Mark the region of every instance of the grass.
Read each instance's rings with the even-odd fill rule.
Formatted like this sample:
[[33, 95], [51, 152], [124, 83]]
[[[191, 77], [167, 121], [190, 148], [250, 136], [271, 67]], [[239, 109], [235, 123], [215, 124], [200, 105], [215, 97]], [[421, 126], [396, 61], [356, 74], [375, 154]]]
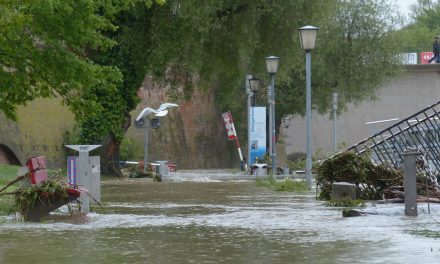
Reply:
[[18, 170], [19, 168], [19, 166], [11, 165], [0, 165], [0, 186], [3, 186], [11, 180], [15, 178]]
[[435, 231], [426, 229], [422, 230], [412, 230], [407, 232], [410, 234], [420, 236], [431, 238], [436, 238], [434, 239], [440, 238], [440, 233], [439, 231]]
[[262, 179], [257, 178], [256, 183], [257, 187], [264, 187], [272, 189], [276, 191], [297, 192], [307, 192], [308, 190], [306, 182], [302, 180], [294, 180], [290, 178], [286, 178], [283, 180], [279, 180], [281, 181], [276, 180], [272, 177], [268, 178]]
[[[0, 165], [0, 188], [2, 188], [9, 182], [16, 177], [19, 166], [9, 165]], [[15, 205], [14, 196], [10, 195], [1, 195], [0, 198], [0, 215], [7, 215], [12, 213], [16, 210]], [[10, 192], [15, 190], [16, 189], [16, 185], [14, 184], [4, 191], [6, 192]]]
[[[20, 167], [21, 166], [9, 165], [0, 165], [0, 189], [4, 187], [9, 182], [17, 177], [17, 173]], [[17, 207], [15, 201], [15, 195], [0, 195], [0, 215], [7, 215], [17, 211]], [[54, 174], [62, 175], [66, 175], [66, 171], [59, 170], [47, 169], [48, 175], [56, 175]], [[18, 186], [18, 183], [14, 183], [3, 192], [12, 192], [16, 190]]]

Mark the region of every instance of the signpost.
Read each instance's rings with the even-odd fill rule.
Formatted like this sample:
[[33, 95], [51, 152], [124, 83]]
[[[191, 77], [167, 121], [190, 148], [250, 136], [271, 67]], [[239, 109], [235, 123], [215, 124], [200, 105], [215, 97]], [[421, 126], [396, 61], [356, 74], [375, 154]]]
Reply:
[[235, 140], [237, 149], [239, 154], [240, 160], [241, 161], [243, 161], [243, 158], [241, 150], [235, 128], [232, 117], [231, 113], [229, 111], [222, 114], [223, 119], [227, 134], [229, 140]]

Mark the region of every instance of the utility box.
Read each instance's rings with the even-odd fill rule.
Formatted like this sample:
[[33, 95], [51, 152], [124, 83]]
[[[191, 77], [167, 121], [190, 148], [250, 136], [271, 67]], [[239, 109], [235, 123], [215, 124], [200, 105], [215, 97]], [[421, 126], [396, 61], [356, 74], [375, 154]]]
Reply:
[[78, 156], [69, 156], [67, 159], [67, 170], [69, 187], [73, 187], [84, 186], [88, 192], [96, 201], [100, 202], [101, 198], [100, 169], [100, 156], [90, 156], [86, 165], [86, 173], [87, 177], [78, 177], [77, 173], [78, 169]]
[[[69, 180], [75, 188], [79, 186], [84, 188], [86, 192], [81, 192], [81, 195], [79, 199], [81, 203], [81, 210], [87, 214], [90, 210], [90, 197], [92, 197], [92, 202], [100, 202], [101, 195], [100, 180], [100, 156], [93, 157], [89, 157], [89, 152], [101, 146], [102, 145], [65, 145], [69, 148], [75, 150], [79, 152], [79, 156], [75, 157], [68, 157], [68, 176]], [[74, 175], [71, 173], [77, 173]]]
[[160, 160], [162, 161], [156, 161], [156, 163], [159, 163], [159, 175], [164, 176], [168, 176], [169, 170], [168, 165], [168, 161]]

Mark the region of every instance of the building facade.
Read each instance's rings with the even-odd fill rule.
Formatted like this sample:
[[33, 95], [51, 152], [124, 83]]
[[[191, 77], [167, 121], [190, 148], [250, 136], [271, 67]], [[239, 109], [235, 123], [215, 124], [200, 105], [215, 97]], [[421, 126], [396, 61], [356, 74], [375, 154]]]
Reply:
[[[390, 80], [386, 83], [378, 90], [376, 95], [378, 99], [374, 101], [366, 101], [356, 105], [351, 104], [347, 107], [347, 111], [338, 116], [336, 121], [337, 127], [336, 140], [339, 151], [357, 143], [362, 140], [383, 129], [394, 124], [400, 120], [409, 116], [436, 102], [440, 101], [440, 64], [418, 64], [416, 65], [407, 65], [405, 71], [397, 77]], [[312, 151], [317, 158], [333, 153], [333, 121], [330, 114], [323, 115], [313, 112], [312, 117]], [[284, 139], [286, 152], [288, 155], [294, 153], [300, 156], [306, 152], [306, 129], [305, 118], [296, 116], [291, 118], [289, 128], [284, 130]], [[329, 98], [330, 105], [332, 98]]]

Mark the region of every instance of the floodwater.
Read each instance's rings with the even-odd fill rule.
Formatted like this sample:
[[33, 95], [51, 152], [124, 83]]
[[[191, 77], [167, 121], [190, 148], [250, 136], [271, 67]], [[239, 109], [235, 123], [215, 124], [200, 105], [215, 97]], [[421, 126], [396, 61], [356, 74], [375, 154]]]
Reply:
[[314, 192], [303, 194], [276, 192], [256, 186], [254, 181], [187, 181], [154, 183], [141, 179], [105, 182], [102, 187], [102, 202], [104, 210], [95, 207], [97, 212], [88, 214], [89, 222], [81, 225], [62, 223], [17, 223], [12, 216], [0, 218], [0, 263], [220, 263], [436, 263], [440, 261], [440, 241], [433, 237], [423, 236], [419, 233], [438, 234], [440, 230], [440, 205], [431, 204], [431, 214], [427, 214], [427, 204], [419, 204], [419, 217], [405, 217], [402, 204], [392, 204], [371, 206], [365, 210], [373, 213], [362, 217], [343, 218], [339, 209], [325, 207], [321, 201], [316, 201]]

